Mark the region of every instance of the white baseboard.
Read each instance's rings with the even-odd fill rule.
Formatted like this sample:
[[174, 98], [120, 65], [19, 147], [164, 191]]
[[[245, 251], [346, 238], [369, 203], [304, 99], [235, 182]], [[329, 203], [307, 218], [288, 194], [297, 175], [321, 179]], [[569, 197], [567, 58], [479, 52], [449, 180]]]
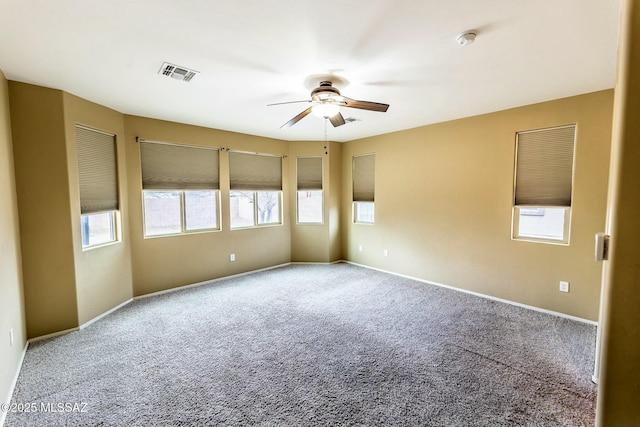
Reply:
[[301, 261], [291, 262], [290, 265], [333, 265], [338, 263], [342, 263], [345, 261], [339, 260], [338, 261], [324, 262], [309, 262]]
[[73, 327], [75, 328], [71, 328], [64, 330], [48, 334], [41, 336], [35, 337], [28, 340], [29, 343], [33, 343], [39, 341], [52, 338], [59, 336], [65, 335], [69, 333], [78, 331], [81, 328], [77, 327]]
[[112, 313], [125, 306], [133, 301], [133, 298], [130, 298], [130, 299], [123, 302], [107, 311], [80, 325], [79, 330], [81, 330], [85, 328], [99, 320]]
[[[11, 401], [19, 376], [29, 344], [29, 341], [26, 341], [19, 361], [16, 370], [14, 377], [9, 389], [8, 398], [7, 402], [0, 402], [1, 403], [11, 403]], [[0, 427], [4, 426], [5, 421], [7, 412], [5, 411], [0, 411]]]
[[173, 292], [184, 289], [200, 286], [211, 283], [232, 278], [235, 278], [283, 267], [291, 264], [290, 262], [278, 265], [236, 274], [193, 284], [182, 286], [135, 297], [123, 302], [107, 311], [82, 324], [80, 326], [29, 339], [27, 342], [35, 342], [47, 339], [53, 338], [83, 329], [125, 306], [135, 300]]
[[133, 299], [130, 299], [118, 305], [77, 327], [72, 328], [40, 336], [29, 339], [27, 342], [30, 343], [52, 338], [59, 336], [65, 335], [69, 333], [81, 330], [85, 328], [93, 323], [114, 312], [133, 301]]
[[567, 314], [545, 309], [538, 307], [520, 303], [480, 293], [430, 281], [410, 276], [369, 266], [349, 261], [343, 261], [346, 263], [374, 270], [397, 276], [440, 287], [457, 291], [495, 301], [520, 307], [539, 312], [588, 324], [595, 326], [598, 326], [598, 322]]
[[231, 279], [266, 271], [275, 269], [287, 266], [293, 264], [289, 262], [281, 264], [250, 271], [208, 280], [201, 282], [196, 283], [177, 287], [155, 292], [136, 296], [132, 299], [135, 300], [142, 299], [157, 296], [182, 290], [214, 283], [224, 280]]

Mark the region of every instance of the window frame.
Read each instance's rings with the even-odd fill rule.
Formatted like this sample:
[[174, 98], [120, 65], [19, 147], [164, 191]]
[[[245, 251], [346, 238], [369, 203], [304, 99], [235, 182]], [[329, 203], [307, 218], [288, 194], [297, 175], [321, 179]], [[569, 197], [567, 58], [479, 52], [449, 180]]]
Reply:
[[[324, 225], [325, 221], [325, 217], [324, 169], [324, 157], [321, 155], [304, 155], [296, 157], [296, 191], [295, 195], [296, 201], [296, 225]], [[310, 193], [320, 193], [320, 221], [302, 221], [300, 218], [300, 193]]]
[[[283, 217], [283, 190], [229, 190], [229, 199], [230, 201], [233, 193], [252, 193], [253, 199], [252, 206], [253, 204], [253, 224], [244, 226], [233, 226], [233, 221], [231, 213], [231, 202], [229, 205], [229, 228], [231, 231], [275, 226], [281, 226], [284, 224]], [[260, 224], [259, 221], [258, 196], [260, 192], [276, 193], [278, 198], [278, 215], [279, 221]]]
[[[176, 236], [221, 231], [222, 227], [220, 185], [220, 148], [215, 147], [148, 140], [143, 138], [135, 140], [139, 143], [142, 186], [141, 196], [142, 200], [143, 238], [150, 238]], [[147, 234], [147, 209], [144, 196], [148, 193], [164, 193], [179, 193], [180, 230], [167, 233]], [[187, 230], [186, 192], [214, 192], [215, 208], [215, 227]]]
[[[324, 190], [320, 189], [321, 190], [296, 190], [296, 225], [312, 225], [310, 226], [318, 225], [324, 225], [325, 221], [324, 222], [325, 217], [324, 212], [324, 202], [325, 204], [324, 195]], [[301, 221], [300, 218], [299, 197], [300, 193], [307, 193], [309, 192], [316, 192], [320, 193], [321, 202], [320, 213], [321, 218], [320, 221]]]
[[[375, 224], [375, 201], [354, 201], [352, 205], [352, 216], [354, 224], [371, 225]], [[373, 222], [358, 220], [358, 209], [359, 205], [371, 205], [373, 212]]]
[[[571, 226], [575, 185], [575, 173], [578, 127], [577, 123], [569, 124], [516, 132], [515, 143], [514, 168], [513, 181], [512, 204], [511, 239], [518, 241], [566, 246], [570, 245], [571, 237]], [[529, 134], [539, 132], [550, 131], [567, 128], [573, 128], [573, 137], [571, 155], [571, 185], [569, 205], [552, 205], [542, 204], [538, 205], [528, 204], [524, 204], [520, 205], [516, 204], [516, 199], [518, 167], [519, 138], [521, 134]], [[520, 209], [564, 209], [563, 235], [561, 239], [556, 239], [540, 236], [533, 236], [520, 233]]]
[[[570, 245], [570, 234], [572, 210], [572, 207], [554, 206], [535, 206], [517, 205], [513, 206], [512, 215], [512, 239], [514, 240], [538, 243], [543, 243], [559, 245]], [[547, 238], [523, 234], [519, 233], [520, 213], [520, 209], [533, 209], [531, 208], [554, 209], [564, 209], [563, 238], [559, 239]]]
[[[143, 189], [141, 194], [142, 196], [142, 205], [143, 235], [144, 239], [197, 234], [215, 232], [221, 231], [221, 218], [220, 189], [189, 190]], [[147, 221], [147, 211], [145, 201], [145, 193], [163, 193], [161, 192], [172, 193], [179, 193], [180, 207], [180, 231], [176, 232], [148, 235], [146, 223]], [[216, 226], [212, 228], [202, 228], [190, 230], [186, 228], [186, 218], [187, 214], [186, 205], [186, 192], [213, 192], [215, 195], [215, 200]]]
[[[108, 210], [110, 211], [94, 212], [85, 214], [81, 214], [80, 218], [81, 230], [81, 239], [82, 251], [90, 250], [114, 244], [120, 243], [122, 239], [121, 230], [121, 218], [119, 210]], [[108, 241], [92, 244], [85, 244], [85, 236], [89, 239], [89, 236], [85, 234], [85, 222], [88, 222], [90, 216], [101, 215], [107, 213], [111, 215], [111, 225], [113, 232], [113, 239]]]
[[[120, 243], [122, 240], [122, 232], [120, 206], [120, 199], [119, 176], [117, 136], [114, 133], [101, 130], [79, 123], [75, 123], [74, 127], [76, 130], [76, 163], [78, 174], [78, 180], [80, 208], [80, 230], [81, 250], [84, 251]], [[113, 146], [113, 167], [115, 199], [115, 207], [111, 209], [82, 212], [83, 207], [81, 186], [82, 178], [82, 167], [80, 166], [81, 156], [80, 140], [78, 136], [78, 130], [90, 132], [111, 138], [109, 144]], [[109, 212], [112, 232], [112, 239], [107, 241], [93, 244], [85, 243], [90, 241], [90, 234], [85, 233], [85, 224], [89, 233], [90, 233], [88, 222], [90, 216], [102, 215]]]
[[[352, 155], [352, 224], [375, 225], [375, 176], [376, 178], [375, 167], [376, 161], [375, 152]], [[362, 221], [358, 219], [359, 205], [372, 205], [373, 215], [373, 221]], [[370, 171], [366, 168], [371, 167]]]

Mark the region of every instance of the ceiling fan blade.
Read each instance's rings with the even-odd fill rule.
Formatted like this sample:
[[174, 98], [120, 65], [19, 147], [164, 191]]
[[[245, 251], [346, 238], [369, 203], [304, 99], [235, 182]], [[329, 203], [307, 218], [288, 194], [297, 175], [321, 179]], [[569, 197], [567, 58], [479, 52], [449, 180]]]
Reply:
[[347, 107], [360, 109], [381, 112], [386, 112], [390, 105], [387, 104], [374, 102], [354, 100], [343, 96], [345, 102], [345, 106]]
[[302, 100], [298, 101], [294, 101], [284, 102], [277, 103], [267, 104], [267, 106], [284, 105], [286, 104], [303, 103], [308, 103], [313, 102], [310, 100]]
[[311, 107], [310, 107], [300, 113], [289, 121], [283, 125], [282, 125], [280, 129], [285, 129], [289, 128], [301, 120], [309, 114], [311, 113], [312, 109]]
[[345, 124], [345, 122], [344, 118], [340, 112], [338, 112], [338, 113], [328, 118], [331, 123], [334, 127], [337, 127]]

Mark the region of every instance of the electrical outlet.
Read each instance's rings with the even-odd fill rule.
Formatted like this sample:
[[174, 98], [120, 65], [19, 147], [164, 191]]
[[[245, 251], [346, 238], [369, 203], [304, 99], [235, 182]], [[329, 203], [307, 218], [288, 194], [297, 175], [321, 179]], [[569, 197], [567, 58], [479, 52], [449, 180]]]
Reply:
[[14, 334], [13, 329], [12, 327], [9, 331], [9, 342], [11, 347], [13, 346], [14, 342]]
[[231, 255], [230, 253], [230, 261], [233, 262], [234, 262], [236, 258], [235, 256], [236, 255], [232, 253]]
[[386, 248], [383, 252], [383, 256], [386, 257], [388, 257], [389, 252], [388, 251]]
[[363, 252], [363, 245], [359, 245], [358, 248], [359, 252]]
[[565, 281], [560, 281], [559, 284], [559, 290], [562, 292], [569, 292], [569, 282]]

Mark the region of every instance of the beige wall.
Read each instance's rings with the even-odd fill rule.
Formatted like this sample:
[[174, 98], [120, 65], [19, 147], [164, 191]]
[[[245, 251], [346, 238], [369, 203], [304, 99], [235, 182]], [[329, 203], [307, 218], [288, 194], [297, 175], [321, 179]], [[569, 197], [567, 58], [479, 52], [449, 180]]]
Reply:
[[[342, 197], [343, 251], [346, 259], [378, 268], [591, 320], [597, 320], [602, 266], [592, 260], [594, 233], [604, 230], [606, 205], [608, 162], [611, 133], [613, 91], [609, 90], [344, 143], [342, 165], [343, 193]], [[578, 123], [570, 246], [564, 246], [511, 240], [515, 132], [561, 125]], [[352, 178], [351, 173], [351, 156], [370, 152], [376, 153], [375, 225], [352, 224], [351, 219]], [[561, 280], [570, 282], [570, 293], [560, 293], [557, 288]]]
[[[0, 251], [0, 400], [5, 399], [27, 338], [76, 327], [132, 296], [298, 260], [323, 262], [345, 259], [383, 269], [592, 320], [597, 319], [602, 266], [592, 261], [593, 234], [604, 229], [613, 98], [610, 90], [344, 143], [330, 143], [325, 163], [325, 224], [316, 228], [295, 226], [295, 156], [316, 154], [325, 148], [322, 143], [287, 142], [125, 115], [56, 90], [7, 81], [0, 73]], [[221, 194], [223, 231], [162, 238], [143, 239], [139, 148], [134, 137], [284, 155], [284, 226], [229, 231], [227, 152], [221, 152]], [[621, 63], [620, 84], [616, 91], [616, 118], [609, 231], [612, 235], [611, 259], [606, 272], [602, 374], [599, 393], [598, 426], [639, 424], [638, 318], [638, 210], [639, 155], [637, 138], [638, 88], [629, 78], [638, 63], [640, 9], [626, 6], [632, 23], [626, 27], [625, 58]], [[571, 242], [569, 246], [513, 241], [510, 236], [515, 131], [578, 123]], [[123, 232], [124, 242], [86, 252], [81, 251], [74, 128], [76, 122], [117, 135]], [[369, 152], [376, 152], [376, 224], [371, 226], [351, 224], [351, 156]], [[571, 293], [558, 293], [558, 280], [571, 281]], [[8, 331], [14, 328], [15, 346], [8, 346]], [[236, 253], [237, 262], [229, 262], [229, 253]]]
[[[125, 116], [125, 139], [127, 166], [134, 294], [141, 295], [221, 277], [290, 262], [291, 258], [291, 214], [287, 206], [291, 205], [289, 176], [291, 156], [283, 160], [283, 184], [284, 200], [283, 225], [230, 231], [229, 226], [229, 203], [228, 152], [220, 151], [220, 192], [222, 219], [222, 231], [164, 237], [143, 238], [143, 229], [141, 177], [139, 146], [136, 142], [136, 136], [149, 140], [205, 146], [271, 154], [288, 155], [289, 147], [288, 142], [133, 116]], [[236, 262], [231, 262], [228, 256], [235, 252]]]
[[329, 232], [329, 261], [334, 262], [339, 261], [344, 259], [342, 251], [341, 227], [342, 223], [340, 217], [342, 205], [342, 144], [338, 143], [330, 142], [329, 149], [330, 166], [329, 171], [330, 177], [328, 185], [329, 194], [325, 196], [328, 204]]
[[[131, 261], [129, 241], [124, 140], [124, 118], [122, 114], [60, 91], [10, 81], [10, 99], [17, 188], [20, 214], [27, 334], [31, 338], [78, 327], [132, 297]], [[122, 240], [114, 244], [82, 251], [75, 124], [80, 124], [115, 134], [118, 146], [119, 188], [121, 203]]]
[[20, 225], [27, 337], [31, 338], [78, 327], [78, 317], [73, 249], [73, 227], [71, 215], [63, 104], [63, 91], [9, 81], [10, 106], [16, 181]]
[[[126, 176], [124, 125], [124, 116], [118, 112], [69, 94], [63, 93], [67, 155], [67, 163], [69, 167], [69, 191], [70, 195], [73, 244], [79, 324], [84, 324], [114, 307], [132, 298], [133, 294], [131, 267], [130, 241]], [[121, 233], [121, 239], [118, 243], [86, 250], [82, 248], [80, 203], [77, 162], [77, 146], [75, 130], [76, 123], [116, 135], [117, 146], [119, 205]]]
[[[10, 401], [9, 392], [16, 374], [26, 342], [26, 330], [24, 314], [18, 211], [14, 173], [12, 141], [10, 122], [8, 82], [0, 70], [0, 296], [0, 403]], [[11, 346], [9, 333], [13, 329], [14, 341]], [[4, 414], [0, 412], [0, 425]]]
[[[330, 215], [331, 209], [331, 196], [332, 192], [331, 177], [331, 166], [333, 159], [331, 158], [324, 142], [289, 142], [289, 155], [291, 159], [289, 163], [289, 174], [291, 178], [291, 190], [288, 200], [288, 205], [291, 218], [291, 262], [327, 262], [331, 261], [330, 246], [330, 230], [333, 219]], [[324, 199], [323, 224], [298, 224], [296, 212], [297, 207], [296, 192], [296, 157], [322, 156], [322, 174]]]
[[599, 387], [596, 426], [640, 426], [640, 195], [640, 82], [637, 77], [640, 70], [640, 5], [633, 0], [623, 1], [621, 35], [618, 62], [618, 77], [615, 96], [613, 143], [611, 159], [610, 194], [607, 231], [611, 238], [609, 261], [605, 261], [605, 277], [603, 293], [603, 309], [601, 315], [602, 339], [601, 344], [603, 348]]

